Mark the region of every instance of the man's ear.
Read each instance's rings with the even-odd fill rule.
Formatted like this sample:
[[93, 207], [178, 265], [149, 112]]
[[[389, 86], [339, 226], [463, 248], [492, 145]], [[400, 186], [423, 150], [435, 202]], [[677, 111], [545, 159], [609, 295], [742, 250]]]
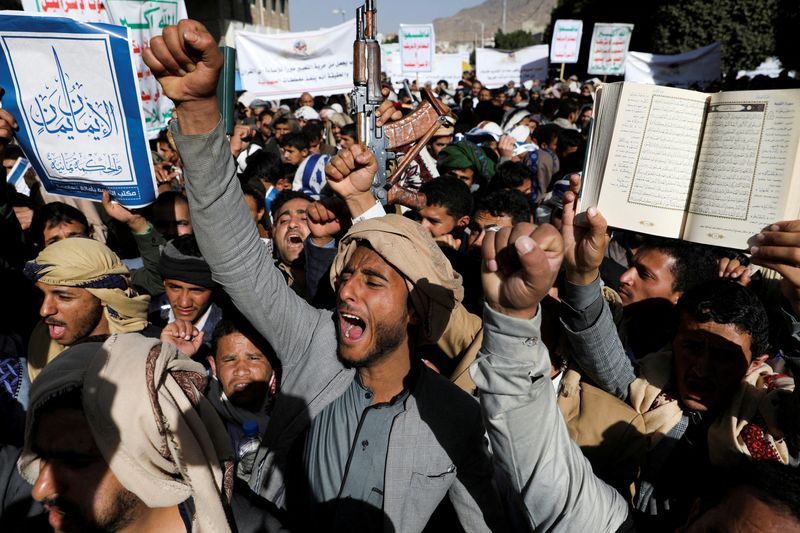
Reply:
[[456, 227], [463, 230], [465, 228], [469, 225], [471, 219], [470, 216], [466, 215], [458, 219], [456, 223]]
[[670, 296], [670, 300], [673, 305], [676, 305], [683, 293], [682, 291], [673, 291], [672, 295]]
[[212, 355], [207, 356], [207, 357], [212, 373], [213, 376], [217, 377], [217, 372], [216, 368], [215, 357]]
[[756, 370], [762, 365], [766, 362], [769, 357], [769, 354], [764, 354], [753, 358], [749, 366], [748, 367], [746, 375], [749, 375]]

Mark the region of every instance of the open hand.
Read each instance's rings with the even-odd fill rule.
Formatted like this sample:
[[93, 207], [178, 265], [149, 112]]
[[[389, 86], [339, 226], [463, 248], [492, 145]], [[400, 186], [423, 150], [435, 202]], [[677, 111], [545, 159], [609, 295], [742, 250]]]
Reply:
[[750, 242], [754, 245], [751, 249], [753, 263], [775, 270], [783, 276], [781, 283], [782, 292], [791, 304], [796, 316], [800, 317], [800, 220], [778, 222], [770, 226], [754, 237]]
[[564, 248], [564, 258], [566, 270], [566, 279], [572, 283], [583, 285], [587, 285], [596, 279], [606, 250], [609, 242], [607, 231], [608, 225], [602, 214], [594, 206], [587, 211], [588, 228], [575, 225], [575, 201], [580, 190], [580, 177], [573, 174], [570, 178], [570, 189], [565, 194], [563, 201], [563, 216], [562, 233]]
[[485, 301], [494, 310], [513, 317], [529, 319], [535, 316], [540, 301], [547, 295], [557, 276], [565, 252], [562, 237], [554, 227], [548, 224], [537, 226], [527, 223], [522, 223], [511, 227], [505, 227], [495, 232], [487, 232], [484, 237], [482, 248], [482, 277]]

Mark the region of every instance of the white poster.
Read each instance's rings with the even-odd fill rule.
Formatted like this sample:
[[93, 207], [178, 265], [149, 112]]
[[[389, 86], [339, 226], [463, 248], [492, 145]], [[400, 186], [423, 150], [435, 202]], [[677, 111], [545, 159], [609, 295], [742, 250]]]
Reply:
[[454, 89], [462, 78], [463, 68], [463, 63], [469, 63], [469, 53], [456, 53], [454, 54], [435, 54], [432, 71], [429, 73], [419, 73], [419, 85], [423, 86], [429, 81], [434, 87], [440, 79], [447, 80], [450, 91]]
[[721, 79], [721, 56], [722, 48], [720, 43], [716, 42], [710, 45], [681, 54], [671, 55], [657, 55], [632, 51], [628, 53], [625, 75], [625, 80], [640, 83], [681, 87], [688, 87], [695, 82], [704, 85]]
[[102, 0], [22, 0], [23, 11], [51, 15], [63, 16], [84, 22], [111, 22], [106, 11]]
[[401, 24], [400, 27], [399, 40], [401, 55], [401, 65], [403, 74], [421, 72], [431, 72], [433, 65], [434, 52], [435, 48], [434, 31], [432, 24], [417, 24], [413, 25]]
[[168, 122], [172, 115], [173, 102], [162, 93], [160, 86], [142, 60], [141, 51], [149, 46], [150, 39], [161, 34], [164, 26], [176, 24], [180, 20], [188, 17], [183, 0], [105, 0], [106, 10], [112, 23], [130, 28], [133, 41], [134, 54], [140, 88], [140, 96], [145, 115], [146, 133], [149, 138], [155, 138], [161, 130], [167, 127]]
[[575, 20], [561, 19], [556, 21], [552, 38], [550, 52], [550, 62], [563, 64], [568, 63], [575, 63], [578, 61], [582, 35], [582, 30], [583, 24], [581, 20]]
[[281, 33], [268, 35], [248, 32], [236, 32], [237, 57], [241, 79], [245, 90], [266, 98], [282, 99], [299, 97], [303, 92], [320, 95], [343, 94], [353, 89], [353, 41], [355, 37], [355, 24], [353, 20], [334, 27], [310, 32]]
[[549, 45], [536, 45], [517, 50], [513, 52], [506, 52], [492, 49], [480, 48], [476, 49], [476, 76], [487, 88], [495, 88], [500, 87], [511, 81], [520, 84], [528, 80], [545, 80], [547, 76]]
[[129, 29], [118, 26], [98, 23], [88, 24], [65, 18], [35, 15], [13, 14], [6, 12], [0, 16], [0, 85], [6, 89], [1, 106], [14, 116], [19, 126], [15, 136], [48, 193], [99, 200], [103, 191], [109, 191], [114, 199], [129, 207], [139, 207], [155, 201], [156, 188], [149, 148], [144, 135], [144, 126], [131, 52]]
[[588, 74], [601, 75], [615, 75], [620, 76], [625, 73], [625, 62], [633, 29], [633, 24], [615, 23], [597, 23], [594, 27], [590, 48], [587, 70]]
[[381, 70], [391, 79], [393, 83], [397, 83], [402, 80], [402, 71], [400, 53], [400, 47], [399, 43], [391, 43], [389, 44], [381, 44], [382, 59], [381, 60]]

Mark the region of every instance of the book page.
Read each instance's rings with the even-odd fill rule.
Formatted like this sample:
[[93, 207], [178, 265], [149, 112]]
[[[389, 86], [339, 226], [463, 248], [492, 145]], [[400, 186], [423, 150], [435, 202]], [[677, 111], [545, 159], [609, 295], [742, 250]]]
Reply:
[[682, 230], [704, 119], [708, 95], [681, 89], [625, 83], [620, 100], [618, 113], [598, 206], [611, 226], [657, 235], [678, 238]]
[[[578, 203], [578, 212], [583, 213], [589, 207], [597, 205], [607, 161], [610, 142], [613, 134], [620, 94], [624, 83], [618, 82], [602, 86], [595, 92], [594, 119], [593, 126], [589, 136], [587, 153], [584, 170], [582, 176], [582, 185]], [[582, 219], [579, 214], [579, 224]]]
[[796, 215], [797, 193], [789, 190], [797, 162], [797, 150], [800, 137], [800, 90], [780, 90], [776, 91], [746, 91], [722, 93], [713, 97], [710, 106], [686, 223], [685, 240], [739, 249], [747, 248], [747, 240], [766, 226], [783, 218], [791, 204], [795, 203], [793, 219]]

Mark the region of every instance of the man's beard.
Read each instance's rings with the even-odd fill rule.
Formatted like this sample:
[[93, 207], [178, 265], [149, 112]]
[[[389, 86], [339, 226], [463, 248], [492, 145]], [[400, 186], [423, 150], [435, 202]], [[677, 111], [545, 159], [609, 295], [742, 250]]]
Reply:
[[[367, 355], [367, 356], [356, 361], [352, 361], [344, 358], [339, 347], [337, 345], [337, 356], [340, 362], [347, 368], [367, 368], [373, 366], [399, 347], [406, 339], [407, 333], [404, 327], [400, 326], [393, 326], [379, 321], [375, 327], [372, 334], [374, 347]], [[406, 323], [405, 318], [397, 322], [400, 323]]]
[[78, 506], [62, 498], [46, 499], [41, 503], [56, 506], [65, 513], [70, 530], [92, 533], [98, 533], [102, 532], [111, 533], [119, 531], [133, 524], [141, 513], [140, 506], [142, 502], [136, 495], [126, 489], [122, 489], [116, 496], [110, 507], [104, 509], [101, 515], [96, 517], [87, 517]]

